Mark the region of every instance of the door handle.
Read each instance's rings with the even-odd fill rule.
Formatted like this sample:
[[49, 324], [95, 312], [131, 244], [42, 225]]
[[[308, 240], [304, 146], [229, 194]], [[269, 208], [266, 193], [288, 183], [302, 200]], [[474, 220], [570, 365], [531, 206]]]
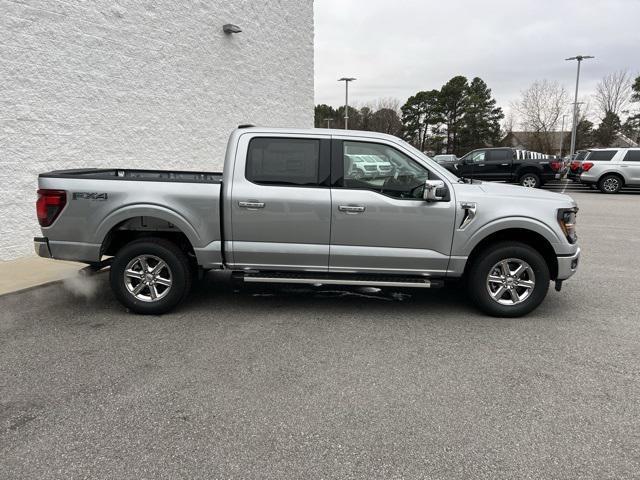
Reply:
[[630, 166], [628, 165], [619, 165], [623, 168], [626, 168]]
[[507, 166], [510, 164], [506, 163], [502, 163], [501, 166]]
[[478, 167], [483, 167], [486, 165], [484, 164], [477, 164]]
[[341, 205], [338, 208], [339, 210], [348, 214], [352, 214], [361, 213], [365, 211], [365, 206], [342, 205]]
[[266, 207], [264, 202], [244, 201], [239, 201], [238, 203], [239, 207], [243, 208], [252, 209], [258, 209]]

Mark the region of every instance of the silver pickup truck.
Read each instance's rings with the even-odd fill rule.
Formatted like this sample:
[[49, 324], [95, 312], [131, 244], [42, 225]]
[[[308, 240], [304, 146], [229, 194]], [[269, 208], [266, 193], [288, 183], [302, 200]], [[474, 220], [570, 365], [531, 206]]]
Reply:
[[[576, 271], [580, 253], [575, 232], [576, 204], [569, 196], [510, 185], [463, 181], [402, 140], [392, 136], [370, 132], [316, 129], [303, 130], [245, 127], [234, 130], [228, 142], [223, 173], [113, 169], [89, 169], [56, 171], [39, 175], [37, 213], [43, 236], [34, 239], [36, 252], [43, 257], [84, 262], [97, 269], [110, 265], [110, 281], [114, 294], [130, 311], [157, 315], [172, 309], [187, 296], [193, 279], [203, 270], [227, 269], [244, 282], [324, 284], [435, 288], [452, 279], [465, 279], [468, 292], [480, 309], [494, 316], [522, 316], [537, 307], [546, 296], [551, 279], [557, 288]], [[378, 158], [380, 164], [392, 167], [363, 177], [350, 163], [361, 157]]]

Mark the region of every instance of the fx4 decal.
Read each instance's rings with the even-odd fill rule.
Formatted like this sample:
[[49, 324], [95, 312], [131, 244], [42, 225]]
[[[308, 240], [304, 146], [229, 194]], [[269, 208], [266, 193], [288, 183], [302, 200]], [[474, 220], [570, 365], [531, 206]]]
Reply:
[[85, 192], [73, 192], [73, 200], [86, 200], [105, 201], [108, 197], [108, 193]]

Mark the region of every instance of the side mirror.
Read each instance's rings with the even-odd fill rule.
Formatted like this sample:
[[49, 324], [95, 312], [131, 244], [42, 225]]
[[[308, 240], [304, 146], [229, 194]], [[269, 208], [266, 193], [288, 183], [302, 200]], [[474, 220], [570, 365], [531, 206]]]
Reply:
[[440, 180], [426, 180], [424, 188], [423, 198], [428, 202], [442, 201], [447, 195], [447, 190], [444, 181]]

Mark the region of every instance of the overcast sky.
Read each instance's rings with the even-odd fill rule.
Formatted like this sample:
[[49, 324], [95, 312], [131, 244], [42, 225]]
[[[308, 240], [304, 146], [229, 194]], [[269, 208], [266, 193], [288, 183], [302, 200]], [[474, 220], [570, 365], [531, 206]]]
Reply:
[[596, 59], [583, 62], [580, 96], [591, 93], [600, 78], [611, 71], [628, 68], [635, 77], [640, 71], [640, 0], [477, 0], [443, 0], [439, 1], [399, 0], [315, 0], [315, 101], [336, 106], [344, 103], [344, 84], [335, 81], [342, 76], [353, 76], [359, 79], [350, 85], [350, 103], [363, 104], [381, 97], [395, 97], [403, 102], [417, 91], [438, 88], [454, 75], [478, 76], [486, 81], [500, 105], [505, 107], [535, 80], [545, 78], [561, 82], [574, 95], [576, 62], [565, 62], [564, 58], [579, 54], [594, 55]]

